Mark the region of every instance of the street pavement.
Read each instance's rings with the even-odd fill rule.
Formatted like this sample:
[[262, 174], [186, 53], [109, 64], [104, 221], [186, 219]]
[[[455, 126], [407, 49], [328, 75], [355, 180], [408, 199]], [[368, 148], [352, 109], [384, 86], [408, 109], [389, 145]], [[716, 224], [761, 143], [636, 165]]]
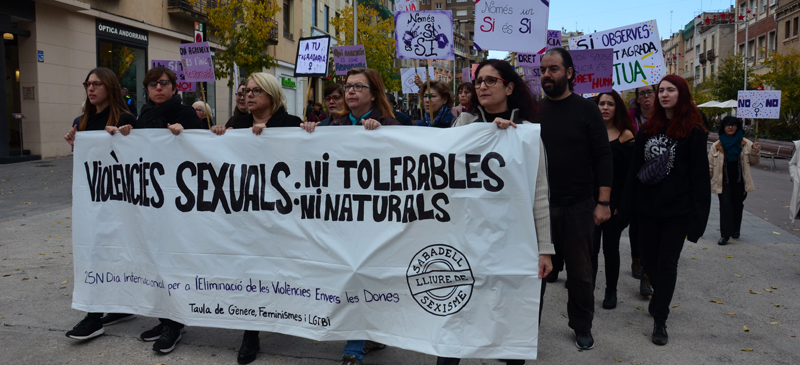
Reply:
[[[605, 285], [604, 272], [598, 274], [594, 325], [595, 349], [581, 352], [574, 345], [573, 333], [567, 326], [566, 307], [567, 295], [562, 274], [558, 282], [548, 285], [540, 330], [538, 362], [548, 364], [708, 364], [731, 363], [766, 364], [800, 364], [800, 244], [796, 225], [790, 223], [787, 206], [792, 192], [785, 161], [778, 161], [778, 168], [772, 171], [767, 161], [752, 169], [757, 189], [747, 198], [741, 237], [724, 246], [717, 246], [719, 213], [716, 197], [712, 197], [711, 217], [704, 237], [697, 243], [686, 242], [678, 271], [678, 281], [668, 326], [671, 341], [665, 346], [655, 346], [649, 341], [653, 323], [647, 311], [648, 299], [638, 296], [638, 281], [630, 276], [629, 241], [624, 236], [621, 243], [622, 268], [616, 310], [603, 310], [601, 305]], [[151, 349], [151, 344], [138, 341], [138, 334], [158, 323], [156, 319], [142, 317], [106, 328], [106, 335], [84, 342], [67, 339], [63, 334], [84, 317], [84, 313], [71, 309], [73, 281], [71, 225], [71, 197], [72, 157], [0, 166], [0, 303], [0, 363], [53, 364], [235, 364], [242, 331], [211, 328], [189, 327], [176, 351], [167, 355], [156, 355]], [[261, 333], [261, 352], [254, 364], [338, 364], [344, 341], [322, 342], [279, 334]], [[435, 364], [435, 357], [391, 346], [366, 356], [364, 364]], [[461, 364], [500, 364], [497, 360], [468, 359]]]

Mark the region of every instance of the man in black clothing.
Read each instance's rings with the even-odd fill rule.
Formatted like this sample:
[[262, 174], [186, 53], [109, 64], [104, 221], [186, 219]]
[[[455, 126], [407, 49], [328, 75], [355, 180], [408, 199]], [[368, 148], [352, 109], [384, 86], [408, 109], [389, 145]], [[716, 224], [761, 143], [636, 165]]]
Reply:
[[394, 110], [395, 118], [401, 125], [405, 125], [409, 126], [413, 125], [411, 117], [401, 111], [397, 107], [396, 99], [394, 95], [390, 93], [385, 93]]
[[[548, 97], [541, 101], [541, 136], [547, 154], [552, 232], [552, 237], [556, 252], [554, 262], [553, 279], [557, 274], [557, 262], [564, 260], [567, 268], [569, 325], [576, 333], [576, 346], [582, 349], [592, 349], [594, 342], [591, 331], [594, 309], [592, 269], [591, 256], [594, 226], [602, 223], [612, 217], [609, 206], [612, 181], [612, 155], [604, 122], [597, 105], [572, 92], [575, 73], [571, 56], [564, 48], [555, 48], [546, 52], [541, 61], [542, 87]], [[596, 203], [593, 198], [593, 179], [596, 175], [599, 186], [599, 199]], [[542, 287], [543, 293], [546, 285], [543, 280]]]

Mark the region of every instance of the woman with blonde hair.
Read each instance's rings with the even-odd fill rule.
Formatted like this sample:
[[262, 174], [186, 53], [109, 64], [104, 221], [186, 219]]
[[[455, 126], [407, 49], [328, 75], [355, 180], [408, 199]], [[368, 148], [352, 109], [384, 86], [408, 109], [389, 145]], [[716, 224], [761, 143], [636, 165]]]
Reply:
[[214, 117], [213, 112], [209, 105], [203, 101], [197, 101], [192, 104], [192, 107], [195, 111], [199, 119], [206, 125], [214, 125]]

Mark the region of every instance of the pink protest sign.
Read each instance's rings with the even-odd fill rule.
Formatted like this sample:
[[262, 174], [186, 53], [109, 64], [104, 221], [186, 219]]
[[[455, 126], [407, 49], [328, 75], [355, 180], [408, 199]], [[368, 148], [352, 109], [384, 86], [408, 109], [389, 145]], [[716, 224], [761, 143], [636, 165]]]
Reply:
[[468, 67], [462, 69], [462, 82], [470, 82], [472, 81], [471, 72], [470, 68]]
[[153, 59], [151, 62], [151, 68], [162, 66], [171, 70], [176, 73], [177, 79], [177, 85], [178, 91], [187, 92], [195, 92], [195, 83], [186, 80], [181, 61], [177, 60], [157, 60]]
[[195, 43], [181, 44], [179, 47], [181, 58], [184, 68], [184, 72], [187, 81], [196, 82], [215, 82], [213, 65], [210, 48], [208, 42], [202, 42], [200, 43]]
[[333, 57], [334, 55], [335, 75], [346, 75], [349, 70], [353, 68], [367, 68], [364, 45], [352, 45], [350, 46], [346, 46], [332, 47]]

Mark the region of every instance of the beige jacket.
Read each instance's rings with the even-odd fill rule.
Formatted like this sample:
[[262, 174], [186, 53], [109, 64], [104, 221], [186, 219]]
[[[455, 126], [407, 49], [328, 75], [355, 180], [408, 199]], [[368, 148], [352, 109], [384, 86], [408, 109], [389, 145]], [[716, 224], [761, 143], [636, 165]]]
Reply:
[[[711, 146], [708, 156], [712, 193], [717, 194], [721, 194], [723, 185], [723, 171], [725, 160], [725, 154], [719, 140]], [[750, 170], [750, 166], [756, 165], [760, 163], [760, 152], [752, 149], [753, 142], [743, 138], [742, 143], [742, 151], [740, 155], [740, 162], [742, 162], [742, 173], [745, 185], [745, 192], [750, 192], [755, 190]], [[743, 163], [746, 159], [748, 163]]]

